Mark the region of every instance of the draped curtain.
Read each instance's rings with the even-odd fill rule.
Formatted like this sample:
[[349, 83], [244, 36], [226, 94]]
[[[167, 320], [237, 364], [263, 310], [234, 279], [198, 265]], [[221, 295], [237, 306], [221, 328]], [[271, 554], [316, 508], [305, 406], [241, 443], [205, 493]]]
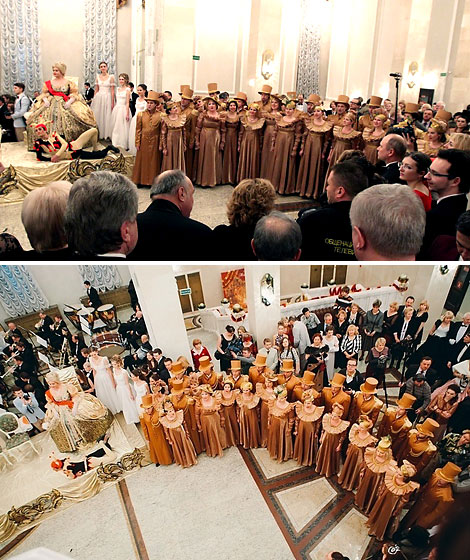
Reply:
[[321, 38], [321, 30], [320, 23], [315, 12], [317, 5], [313, 0], [301, 0], [300, 21], [302, 22], [301, 28], [298, 60], [296, 92], [303, 93], [305, 97], [312, 93], [319, 93], [320, 44]]
[[11, 317], [15, 317], [35, 312], [49, 307], [49, 303], [36, 281], [25, 266], [2, 265], [0, 268], [0, 299], [5, 309]]
[[96, 75], [99, 71], [99, 63], [104, 60], [108, 65], [108, 70], [110, 74], [115, 74], [116, 70], [116, 0], [85, 0], [84, 44], [84, 67], [83, 75], [86, 80], [93, 84], [95, 83]]
[[119, 274], [117, 266], [106, 265], [102, 266], [98, 265], [79, 265], [78, 268], [83, 281], [88, 280], [93, 287], [102, 292], [108, 290], [112, 290], [121, 286], [122, 286], [122, 280]]
[[38, 0], [0, 0], [0, 29], [1, 61], [1, 91], [12, 93], [14, 82], [21, 82], [25, 84], [27, 94], [31, 94], [36, 90], [41, 91], [43, 82], [42, 72], [38, 10]]

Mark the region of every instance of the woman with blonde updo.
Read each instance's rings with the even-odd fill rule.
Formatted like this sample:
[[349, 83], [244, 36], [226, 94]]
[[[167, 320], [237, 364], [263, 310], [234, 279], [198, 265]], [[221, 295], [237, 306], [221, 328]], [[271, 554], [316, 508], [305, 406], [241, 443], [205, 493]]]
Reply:
[[129, 87], [129, 76], [125, 73], [121, 73], [119, 76], [119, 86], [116, 93], [116, 104], [113, 109], [111, 119], [112, 135], [111, 133], [112, 144], [128, 151], [129, 145], [129, 133], [131, 116], [129, 106], [131, 91]]
[[372, 123], [374, 128], [365, 128], [362, 134], [365, 146], [364, 147], [364, 154], [370, 163], [375, 164], [378, 162], [377, 149], [382, 139], [384, 138], [389, 122], [386, 116], [382, 114], [379, 114], [374, 116]]
[[265, 119], [259, 116], [260, 107], [256, 102], [249, 105], [247, 113], [241, 117], [241, 124], [238, 141], [239, 160], [238, 167], [237, 180], [240, 181], [246, 178], [255, 178], [259, 176], [260, 166], [260, 155], [262, 143], [262, 130], [265, 123]]
[[333, 139], [331, 149], [328, 158], [329, 166], [326, 175], [325, 187], [330, 170], [337, 162], [339, 157], [345, 150], [358, 149], [362, 142], [362, 133], [353, 129], [353, 127], [356, 121], [356, 116], [354, 112], [349, 112], [344, 115], [342, 125], [333, 126]]
[[444, 148], [451, 148], [470, 151], [470, 136], [469, 134], [454, 132], [450, 136]]
[[269, 409], [268, 420], [268, 431], [267, 448], [271, 458], [280, 463], [287, 460], [291, 459], [293, 455], [293, 447], [292, 432], [295, 420], [295, 403], [289, 403], [287, 400], [288, 391], [284, 385], [279, 385], [273, 390], [277, 398], [272, 400], [267, 401]]
[[320, 440], [320, 447], [317, 455], [316, 466], [315, 470], [322, 476], [330, 477], [339, 472], [341, 460], [341, 447], [346, 435], [346, 431], [350, 424], [349, 421], [342, 420], [342, 415], [344, 411], [344, 406], [338, 403], [333, 403], [331, 412], [324, 415], [322, 421], [322, 425], [323, 431]]

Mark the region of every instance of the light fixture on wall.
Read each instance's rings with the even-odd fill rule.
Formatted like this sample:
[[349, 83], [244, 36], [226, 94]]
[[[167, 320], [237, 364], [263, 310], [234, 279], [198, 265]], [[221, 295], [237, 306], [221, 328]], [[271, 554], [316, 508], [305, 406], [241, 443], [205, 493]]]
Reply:
[[274, 52], [268, 49], [263, 52], [262, 56], [261, 69], [261, 73], [264, 79], [269, 80], [267, 79], [271, 78], [274, 72]]
[[416, 84], [413, 79], [413, 78], [418, 71], [419, 67], [418, 63], [416, 61], [412, 61], [409, 66], [408, 70], [409, 74], [409, 80], [407, 84], [410, 89], [414, 88]]

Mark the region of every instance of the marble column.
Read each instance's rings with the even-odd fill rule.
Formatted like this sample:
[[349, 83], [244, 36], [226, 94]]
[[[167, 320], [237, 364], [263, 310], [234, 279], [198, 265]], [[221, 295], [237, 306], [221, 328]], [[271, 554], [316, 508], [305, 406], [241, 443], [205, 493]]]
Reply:
[[[262, 347], [264, 338], [268, 337], [272, 338], [277, 328], [277, 322], [281, 319], [280, 300], [280, 265], [252, 265], [245, 267], [246, 288], [250, 331], [258, 343], [258, 347]], [[270, 274], [273, 278], [274, 294], [272, 303], [267, 306], [261, 301], [261, 280], [265, 274]]]
[[424, 327], [423, 340], [425, 340], [427, 335], [434, 324], [435, 321], [440, 318], [444, 311], [444, 305], [446, 300], [455, 275], [455, 273], [458, 267], [458, 263], [447, 263], [449, 270], [446, 274], [442, 274], [440, 265], [433, 266], [433, 270], [426, 293], [425, 298], [430, 304], [429, 317]]
[[178, 356], [183, 355], [190, 359], [190, 349], [188, 340], [176, 282], [172, 266], [149, 265], [147, 266], [129, 266], [130, 271], [140, 304], [142, 308], [152, 347], [158, 347], [162, 349], [165, 355], [175, 360]]

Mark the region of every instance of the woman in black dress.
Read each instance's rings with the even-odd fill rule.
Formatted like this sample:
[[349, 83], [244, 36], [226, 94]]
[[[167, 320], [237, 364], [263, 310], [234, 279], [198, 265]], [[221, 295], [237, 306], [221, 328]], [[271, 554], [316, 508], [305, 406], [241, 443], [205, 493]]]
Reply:
[[236, 345], [237, 339], [235, 332], [235, 328], [231, 325], [227, 325], [225, 328], [225, 332], [218, 336], [217, 351], [214, 356], [219, 360], [220, 364], [220, 371], [227, 371], [230, 367], [232, 358], [231, 351]]
[[391, 302], [389, 306], [388, 310], [384, 312], [384, 320], [382, 330], [382, 334], [386, 340], [386, 345], [390, 348], [394, 341], [393, 331], [395, 323], [399, 317], [398, 313], [399, 305], [397, 302]]
[[429, 304], [427, 300], [424, 300], [420, 302], [418, 310], [415, 316], [416, 320], [419, 324], [417, 332], [415, 336], [415, 348], [421, 344], [424, 326], [428, 319]]

